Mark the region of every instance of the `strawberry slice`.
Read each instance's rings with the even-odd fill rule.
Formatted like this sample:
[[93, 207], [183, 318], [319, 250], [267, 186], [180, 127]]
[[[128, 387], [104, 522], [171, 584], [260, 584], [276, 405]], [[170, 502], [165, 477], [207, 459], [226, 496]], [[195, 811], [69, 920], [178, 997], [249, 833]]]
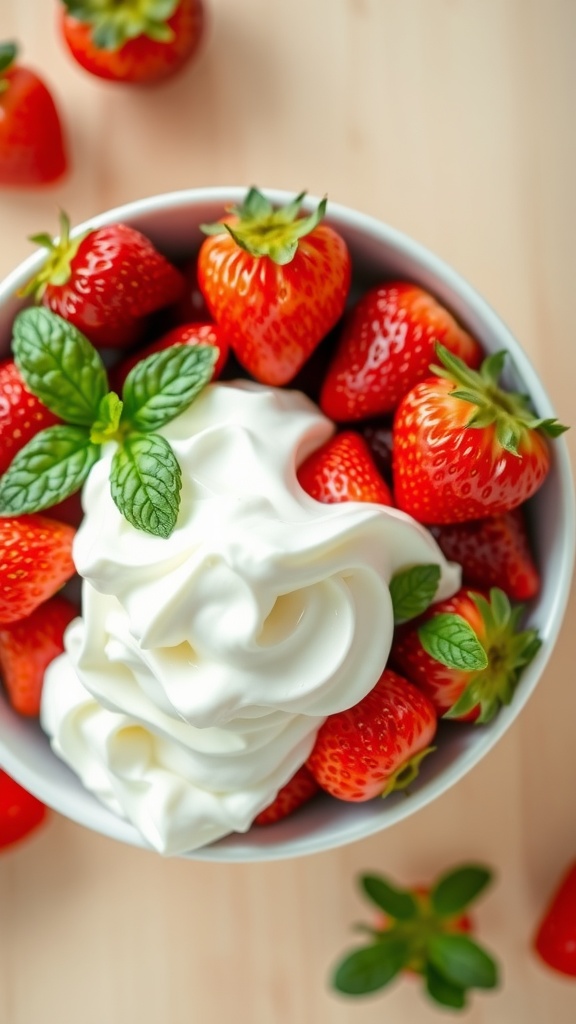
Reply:
[[352, 431], [343, 431], [327, 441], [307, 458], [297, 471], [298, 480], [305, 491], [318, 501], [326, 503], [336, 503], [346, 501], [359, 501], [380, 503], [389, 506], [393, 505], [392, 495], [389, 487], [379, 473], [367, 443], [362, 436]]
[[28, 616], [43, 602], [56, 593], [76, 571], [72, 557], [72, 543], [76, 532], [73, 527], [39, 514], [31, 514], [10, 518], [0, 518], [0, 624], [13, 623]]
[[272, 824], [290, 815], [314, 796], [318, 792], [319, 786], [306, 765], [302, 765], [292, 777], [280, 790], [272, 803], [259, 813], [254, 820], [254, 824], [260, 826]]
[[176, 344], [200, 345], [211, 345], [218, 350], [218, 356], [213, 371], [212, 380], [216, 380], [220, 375], [228, 357], [229, 347], [222, 331], [216, 324], [209, 322], [192, 322], [177, 326], [126, 359], [116, 366], [111, 373], [111, 380], [114, 390], [120, 392], [130, 370], [141, 360], [153, 354], [164, 350]]
[[320, 728], [307, 764], [320, 787], [341, 800], [359, 802], [386, 795], [394, 790], [406, 788], [417, 776], [422, 759], [433, 749], [430, 745], [436, 732], [437, 718], [434, 706], [426, 695], [409, 681], [387, 667], [371, 692], [353, 707], [329, 716]]
[[0, 670], [9, 701], [13, 708], [22, 715], [35, 717], [39, 715], [44, 674], [48, 665], [64, 648], [63, 638], [66, 627], [78, 613], [76, 607], [63, 596], [58, 595], [43, 603], [24, 619], [0, 626]]
[[43, 824], [47, 816], [47, 809], [44, 804], [16, 782], [5, 772], [0, 769], [0, 848], [6, 848], [22, 840]]

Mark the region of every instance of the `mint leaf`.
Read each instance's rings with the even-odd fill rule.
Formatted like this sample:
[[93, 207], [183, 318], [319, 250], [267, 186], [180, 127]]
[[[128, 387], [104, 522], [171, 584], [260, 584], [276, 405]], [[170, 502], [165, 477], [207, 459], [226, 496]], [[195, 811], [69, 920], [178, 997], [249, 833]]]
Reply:
[[450, 982], [434, 969], [433, 965], [427, 964], [425, 969], [426, 987], [429, 996], [438, 1004], [456, 1009], [461, 1009], [465, 1007], [466, 1003], [466, 990], [460, 986]]
[[410, 953], [408, 941], [390, 933], [385, 933], [375, 944], [360, 948], [347, 956], [338, 966], [333, 977], [333, 985], [335, 989], [349, 995], [361, 995], [379, 990], [391, 982], [408, 962]]
[[127, 376], [123, 390], [123, 421], [137, 431], [154, 431], [184, 411], [211, 378], [218, 353], [214, 346], [178, 344], [152, 355], [136, 364]]
[[123, 407], [123, 403], [115, 392], [108, 392], [101, 401], [99, 407], [97, 417], [92, 425], [90, 433], [91, 440], [95, 443], [101, 444], [114, 439], [118, 439], [118, 434]]
[[0, 482], [0, 516], [25, 514], [40, 511], [54, 505], [79, 489], [84, 482], [90, 470], [99, 457], [100, 448], [91, 442], [88, 431], [79, 427], [63, 425], [56, 425], [39, 432], [18, 452]]
[[110, 483], [112, 497], [123, 516], [136, 528], [164, 538], [169, 537], [176, 524], [179, 506], [181, 483], [181, 471], [175, 456], [168, 442], [161, 435], [133, 433], [127, 436], [115, 453], [112, 462]]
[[399, 624], [416, 617], [426, 610], [435, 596], [440, 578], [440, 566], [435, 564], [416, 565], [395, 574], [390, 581], [390, 594], [392, 601], [395, 624]]
[[29, 390], [53, 412], [68, 423], [89, 427], [96, 418], [101, 400], [108, 391], [107, 374], [99, 354], [81, 332], [61, 317], [44, 307], [35, 307], [22, 310], [15, 319], [13, 327], [13, 357]]
[[431, 905], [436, 913], [441, 917], [448, 917], [461, 913], [469, 904], [489, 883], [492, 878], [492, 872], [482, 866], [468, 865], [448, 872], [440, 877], [430, 894]]
[[362, 886], [367, 896], [381, 909], [387, 914], [397, 920], [409, 920], [415, 918], [418, 913], [418, 905], [412, 893], [407, 890], [402, 890], [396, 887], [380, 876], [366, 875], [361, 878]]
[[428, 958], [431, 965], [441, 976], [454, 985], [464, 988], [494, 988], [498, 982], [498, 972], [494, 960], [476, 943], [466, 935], [445, 933], [431, 936], [428, 945]]
[[442, 613], [430, 617], [418, 630], [418, 636], [423, 647], [430, 656], [450, 668], [466, 671], [478, 671], [487, 667], [488, 663], [486, 652], [471, 626], [463, 617], [456, 614]]

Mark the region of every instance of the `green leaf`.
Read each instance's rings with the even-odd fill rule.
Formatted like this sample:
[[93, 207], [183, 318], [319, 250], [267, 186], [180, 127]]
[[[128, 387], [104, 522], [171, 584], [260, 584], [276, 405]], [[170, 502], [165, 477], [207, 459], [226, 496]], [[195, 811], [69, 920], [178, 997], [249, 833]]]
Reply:
[[433, 616], [418, 629], [418, 634], [421, 644], [430, 656], [450, 668], [472, 672], [484, 669], [488, 664], [487, 654], [470, 624], [461, 616], [449, 613], [442, 613]]
[[390, 582], [390, 593], [393, 607], [395, 624], [399, 624], [416, 617], [426, 610], [435, 596], [440, 578], [440, 567], [436, 564], [416, 565], [397, 573], [392, 578]]
[[463, 988], [494, 988], [498, 983], [498, 972], [495, 962], [480, 946], [467, 936], [460, 934], [445, 934], [431, 935], [427, 948], [429, 961], [434, 969], [448, 981]]
[[11, 42], [5, 42], [0, 44], [0, 74], [4, 73], [15, 62], [17, 55], [17, 47], [15, 43]]
[[49, 409], [66, 422], [82, 426], [91, 426], [98, 414], [100, 403], [108, 391], [107, 374], [99, 354], [81, 332], [58, 315], [43, 307], [23, 309], [14, 320], [13, 351], [14, 359], [28, 387]]
[[118, 434], [123, 406], [123, 403], [115, 392], [110, 392], [104, 396], [100, 404], [97, 417], [91, 428], [90, 437], [93, 442], [98, 444], [102, 444], [114, 439], [118, 439]]
[[187, 408], [211, 378], [218, 353], [214, 346], [178, 344], [152, 355], [136, 364], [127, 376], [123, 390], [124, 407], [122, 420], [138, 431], [154, 431], [174, 418]]
[[441, 917], [450, 917], [459, 913], [467, 907], [492, 880], [492, 872], [485, 867], [473, 865], [466, 865], [442, 875], [433, 888], [430, 894], [430, 901], [435, 912]]
[[338, 966], [333, 976], [332, 987], [343, 993], [355, 996], [372, 993], [388, 985], [399, 973], [408, 962], [409, 956], [408, 942], [387, 932], [377, 943], [358, 949], [346, 957]]
[[360, 880], [365, 893], [376, 905], [390, 916], [398, 920], [409, 920], [415, 918], [418, 914], [418, 904], [411, 892], [407, 890], [402, 890], [394, 886], [382, 877], [373, 875], [363, 875]]
[[39, 432], [16, 455], [7, 471], [0, 481], [0, 516], [17, 515], [35, 512], [48, 508], [72, 494], [81, 487], [100, 453], [98, 445], [93, 444], [86, 429], [72, 426], [56, 425]]
[[110, 480], [112, 497], [123, 516], [136, 528], [163, 538], [169, 537], [176, 524], [179, 508], [181, 484], [181, 471], [175, 456], [168, 442], [161, 435], [133, 433], [126, 438], [113, 457]]
[[456, 1009], [461, 1009], [465, 1007], [466, 1003], [466, 992], [464, 988], [448, 981], [429, 964], [426, 966], [426, 989], [430, 997], [438, 1004]]

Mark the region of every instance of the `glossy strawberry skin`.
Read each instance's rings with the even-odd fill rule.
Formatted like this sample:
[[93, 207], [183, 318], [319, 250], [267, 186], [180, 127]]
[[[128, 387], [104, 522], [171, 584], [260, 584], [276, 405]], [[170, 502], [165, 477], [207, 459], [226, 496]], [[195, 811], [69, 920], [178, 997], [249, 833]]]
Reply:
[[576, 862], [569, 865], [538, 926], [534, 941], [534, 948], [541, 960], [556, 971], [569, 977], [576, 977]]
[[326, 442], [306, 459], [296, 473], [302, 487], [311, 496], [322, 503], [336, 503], [344, 501], [362, 501], [383, 504], [389, 506], [393, 504], [392, 495], [388, 486], [379, 473], [366, 442], [361, 435], [352, 431], [342, 431]]
[[272, 803], [257, 815], [253, 824], [260, 826], [273, 824], [292, 814], [311, 799], [319, 790], [319, 786], [306, 765], [302, 765], [287, 783], [280, 790]]
[[418, 688], [387, 667], [371, 692], [353, 707], [328, 717], [319, 730], [313, 750], [307, 761], [309, 769], [321, 787], [335, 797], [344, 801], [361, 802], [382, 795], [395, 775], [408, 765], [412, 758], [424, 752], [433, 740], [437, 726], [437, 717], [432, 703]]
[[10, 518], [0, 518], [0, 624], [12, 623], [29, 615], [44, 601], [54, 595], [76, 571], [72, 557], [72, 544], [75, 532], [72, 526], [39, 514], [32, 514]]
[[132, 368], [142, 359], [171, 347], [176, 344], [203, 345], [210, 345], [217, 349], [218, 355], [214, 368], [212, 380], [218, 379], [227, 360], [229, 349], [227, 341], [218, 325], [205, 322], [193, 322], [175, 327], [121, 362], [111, 373], [111, 383], [115, 391], [120, 392], [127, 375]]
[[393, 281], [376, 287], [366, 292], [347, 316], [335, 355], [328, 369], [320, 397], [320, 405], [325, 414], [338, 422], [347, 422], [392, 412], [407, 391], [430, 374], [430, 364], [434, 362], [434, 342], [439, 341], [474, 368], [480, 363], [482, 352], [480, 345], [457, 323], [449, 312], [430, 294], [416, 285], [405, 281]]
[[[279, 265], [266, 256], [253, 256], [241, 248], [225, 230], [204, 240], [198, 256], [198, 281], [211, 314], [223, 330], [240, 363], [257, 381], [279, 386], [291, 381], [341, 316], [350, 285], [351, 261], [347, 247], [341, 236], [328, 225], [321, 223], [299, 241], [297, 250], [290, 263]], [[226, 218], [232, 226], [236, 218]]]
[[88, 72], [102, 79], [130, 84], [153, 84], [171, 77], [183, 68], [195, 54], [199, 47], [205, 33], [205, 7], [201, 0], [181, 0], [174, 13], [166, 22], [173, 34], [172, 42], [155, 41], [144, 34], [128, 41], [117, 50], [108, 50], [96, 46], [91, 38], [91, 26], [68, 13], [64, 7], [61, 13], [61, 28], [62, 36], [74, 60]]
[[0, 81], [4, 78], [8, 85], [0, 94], [0, 186], [10, 186], [18, 188], [51, 184], [62, 178], [68, 170], [68, 160], [62, 123], [54, 100], [48, 88], [38, 76], [26, 67], [15, 64], [6, 70]]
[[397, 408], [393, 423], [393, 489], [397, 506], [424, 524], [439, 524], [459, 522], [505, 513], [521, 505], [538, 490], [547, 475], [550, 464], [550, 452], [546, 439], [536, 430], [525, 432], [515, 455], [502, 448], [497, 440], [494, 425], [476, 428], [467, 426], [475, 407], [468, 402], [451, 396], [454, 385], [444, 378], [430, 377], [407, 392]]
[[45, 805], [15, 781], [5, 772], [0, 769], [0, 848], [4, 849], [24, 839], [45, 822], [48, 813]]
[[0, 668], [3, 684], [12, 708], [24, 716], [35, 717], [39, 716], [44, 673], [48, 665], [64, 648], [63, 636], [67, 626], [78, 613], [76, 607], [62, 595], [56, 595], [40, 605], [26, 618], [10, 624], [0, 625]]
[[29, 392], [20, 373], [13, 360], [5, 360], [0, 363], [0, 475], [6, 471], [17, 452], [38, 432], [59, 422], [58, 418], [42, 404], [38, 398]]

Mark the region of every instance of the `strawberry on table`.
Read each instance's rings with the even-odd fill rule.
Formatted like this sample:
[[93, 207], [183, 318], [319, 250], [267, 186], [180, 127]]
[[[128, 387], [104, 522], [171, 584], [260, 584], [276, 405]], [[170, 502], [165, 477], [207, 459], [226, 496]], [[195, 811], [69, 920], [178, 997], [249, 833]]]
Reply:
[[441, 524], [482, 518], [506, 512], [521, 505], [539, 489], [549, 470], [551, 457], [549, 440], [565, 430], [556, 420], [540, 418], [531, 410], [526, 396], [501, 388], [498, 383], [506, 353], [499, 352], [488, 357], [478, 371], [473, 370], [442, 346], [437, 344], [437, 356], [441, 365], [431, 367], [434, 375], [418, 384], [405, 395], [397, 408], [393, 425], [393, 478], [395, 499], [399, 507], [424, 524]]
[[254, 824], [260, 826], [272, 824], [288, 816], [298, 809], [311, 799], [319, 790], [318, 784], [306, 765], [304, 763], [292, 777], [280, 790], [272, 803], [258, 814], [254, 820]]
[[58, 417], [53, 413], [34, 395], [26, 387], [22, 376], [12, 359], [6, 359], [0, 363], [0, 475], [6, 471], [16, 453], [38, 432], [59, 422]]
[[576, 861], [569, 864], [539, 922], [534, 940], [534, 948], [540, 959], [549, 967], [568, 977], [576, 977]]
[[0, 624], [12, 623], [28, 616], [41, 604], [57, 592], [76, 571], [72, 557], [72, 543], [75, 533], [73, 527], [40, 514], [29, 514], [10, 518], [0, 517]]
[[22, 715], [34, 717], [39, 716], [44, 674], [48, 664], [64, 650], [64, 633], [67, 626], [78, 613], [76, 607], [62, 595], [56, 595], [40, 605], [28, 616], [13, 623], [0, 625], [0, 674], [11, 706]]
[[351, 260], [345, 241], [335, 230], [323, 222], [327, 200], [322, 200], [315, 211], [306, 217], [299, 215], [304, 192], [283, 208], [275, 209], [262, 193], [252, 187], [240, 208], [234, 206], [222, 221], [202, 228], [208, 236], [201, 245], [198, 258], [198, 282], [212, 315], [225, 332], [240, 363], [260, 382], [275, 385], [285, 384], [292, 380], [342, 314], [350, 286]]
[[154, 83], [170, 77], [184, 67], [197, 51], [205, 31], [205, 14], [203, 0], [126, 0], [120, 3], [116, 0], [63, 0], [60, 22], [62, 37], [74, 60], [87, 71], [100, 78], [123, 83]]
[[347, 710], [330, 715], [319, 729], [313, 749], [306, 763], [320, 787], [341, 800], [359, 802], [386, 795], [395, 790], [405, 788], [417, 777], [421, 761], [432, 749], [431, 745], [437, 729], [437, 716], [433, 704], [423, 692], [396, 672], [386, 668], [375, 686], [359, 703]]
[[459, 325], [451, 314], [429, 293], [415, 284], [404, 281], [392, 281], [376, 286], [365, 293], [347, 315], [335, 355], [328, 368], [320, 398], [320, 405], [325, 414], [334, 420], [344, 422], [361, 419], [393, 411], [404, 394], [417, 383], [429, 375], [429, 366], [434, 356], [434, 342], [439, 341], [471, 366], [478, 366], [482, 356], [482, 350], [478, 342]]
[[42, 233], [31, 239], [48, 250], [45, 265], [23, 291], [75, 326], [97, 347], [122, 347], [132, 344], [140, 334], [147, 316], [176, 301], [181, 294], [184, 283], [181, 273], [159, 252], [148, 238], [130, 226], [117, 223], [89, 230], [71, 239], [69, 218], [62, 213], [60, 237], [56, 239]]
[[362, 501], [378, 503], [390, 506], [394, 503], [389, 487], [379, 473], [366, 442], [361, 435], [353, 431], [342, 431], [326, 442], [306, 459], [298, 469], [297, 474], [300, 484], [307, 493], [318, 501], [326, 503], [335, 503], [345, 501]]
[[44, 804], [25, 789], [4, 771], [0, 770], [0, 849], [9, 847], [25, 838], [45, 822], [47, 815], [47, 809]]
[[120, 391], [129, 372], [139, 361], [157, 352], [163, 351], [176, 344], [197, 345], [209, 345], [214, 347], [218, 353], [211, 380], [218, 379], [228, 357], [229, 345], [220, 327], [216, 324], [208, 322], [193, 322], [174, 327], [159, 338], [130, 356], [114, 367], [111, 373], [111, 381], [115, 390]]
[[26, 187], [51, 184], [61, 179], [68, 169], [68, 163], [63, 128], [55, 102], [47, 86], [35, 72], [17, 62], [18, 50], [13, 42], [0, 44], [0, 186]]
[[521, 672], [538, 650], [540, 643], [535, 630], [519, 628], [524, 608], [520, 605], [512, 607], [503, 591], [493, 587], [488, 597], [479, 592], [462, 588], [453, 597], [433, 604], [418, 618], [399, 626], [395, 632], [390, 659], [391, 663], [426, 694], [440, 715], [453, 719], [483, 723], [489, 721], [501, 706], [511, 702]]

